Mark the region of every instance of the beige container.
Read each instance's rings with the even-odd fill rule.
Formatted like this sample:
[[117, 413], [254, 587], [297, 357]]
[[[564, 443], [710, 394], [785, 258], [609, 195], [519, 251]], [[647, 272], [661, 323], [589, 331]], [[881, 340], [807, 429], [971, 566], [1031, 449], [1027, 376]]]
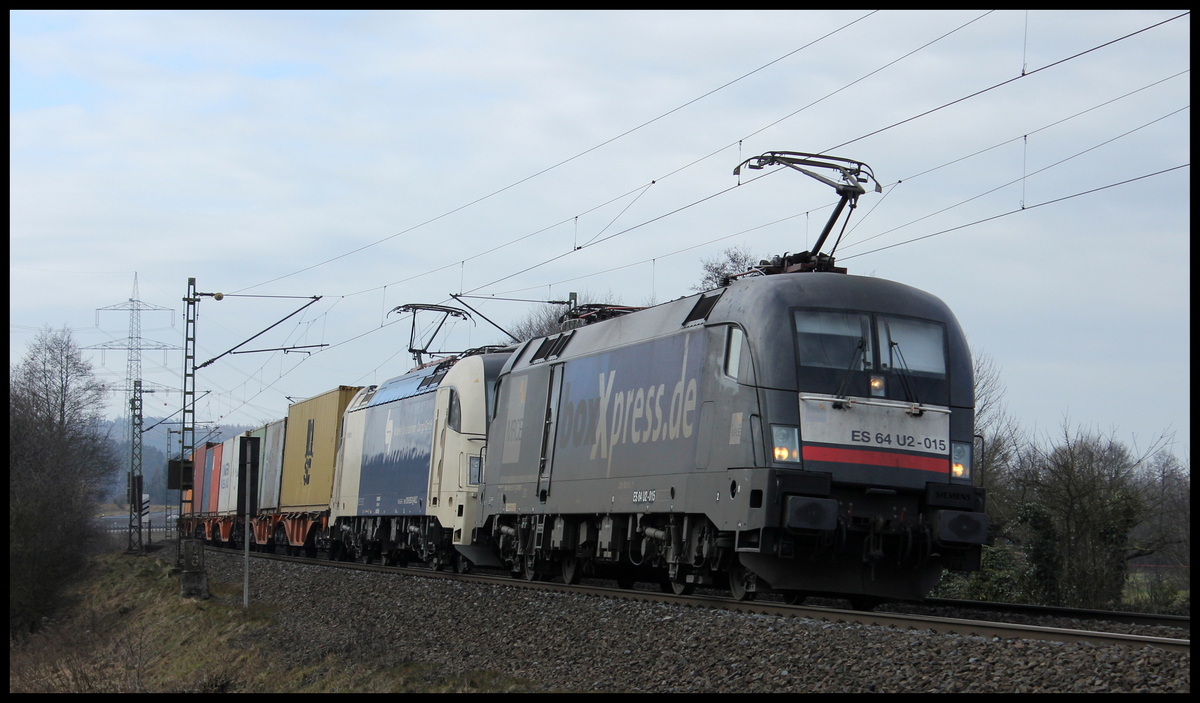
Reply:
[[327, 510], [329, 506], [342, 419], [345, 408], [361, 387], [340, 386], [336, 389], [291, 405], [289, 409], [284, 447], [283, 472], [280, 488], [279, 512]]

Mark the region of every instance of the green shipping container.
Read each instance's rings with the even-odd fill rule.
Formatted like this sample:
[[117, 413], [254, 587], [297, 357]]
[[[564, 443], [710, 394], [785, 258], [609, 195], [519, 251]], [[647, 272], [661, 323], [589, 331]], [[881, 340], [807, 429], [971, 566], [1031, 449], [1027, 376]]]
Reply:
[[289, 409], [284, 447], [283, 474], [280, 486], [279, 512], [327, 510], [329, 506], [342, 419], [346, 407], [361, 387], [341, 386], [328, 392], [291, 405]]

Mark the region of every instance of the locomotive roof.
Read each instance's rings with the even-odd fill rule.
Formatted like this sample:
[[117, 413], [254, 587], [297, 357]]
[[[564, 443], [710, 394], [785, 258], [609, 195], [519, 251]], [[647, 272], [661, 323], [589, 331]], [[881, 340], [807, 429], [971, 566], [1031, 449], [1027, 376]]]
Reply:
[[390, 379], [379, 385], [366, 402], [355, 406], [355, 410], [367, 407], [372, 407], [436, 391], [448, 371], [456, 364], [464, 360], [478, 357], [482, 362], [486, 374], [493, 376], [507, 358], [510, 350], [502, 349], [497, 351], [471, 355], [460, 359], [443, 359], [436, 363], [427, 364], [412, 370], [404, 375]]
[[[763, 355], [762, 349], [793, 349], [793, 330], [786, 311], [792, 308], [819, 308], [857, 310], [913, 317], [943, 322], [947, 327], [952, 360], [965, 359], [969, 370], [970, 356], [961, 328], [949, 307], [936, 296], [916, 288], [886, 279], [825, 272], [805, 272], [742, 278], [725, 287], [685, 297], [591, 325], [532, 340], [510, 358], [505, 371], [547, 361], [561, 360], [598, 353], [678, 333], [682, 329], [722, 323], [735, 323], [743, 327], [756, 352], [755, 361], [759, 365], [759, 382], [765, 386], [783, 389], [797, 388], [793, 355]], [[953, 405], [973, 405], [973, 390], [968, 383], [952, 384]], [[700, 300], [708, 302], [717, 297], [706, 315], [697, 315]]]
[[[957, 327], [953, 314], [940, 299], [916, 288], [885, 279], [819, 272], [798, 273], [743, 278], [726, 287], [688, 296], [609, 320], [531, 341], [519, 356], [518, 364], [526, 364], [536, 354], [542, 340], [568, 335], [575, 337], [561, 347], [561, 356], [568, 357], [605, 350], [676, 333], [682, 327], [727, 322], [739, 323], [749, 331], [763, 323], [779, 319], [780, 311], [795, 307], [846, 309], [882, 312], [943, 321]], [[701, 298], [709, 299], [720, 296], [707, 315], [685, 323]]]

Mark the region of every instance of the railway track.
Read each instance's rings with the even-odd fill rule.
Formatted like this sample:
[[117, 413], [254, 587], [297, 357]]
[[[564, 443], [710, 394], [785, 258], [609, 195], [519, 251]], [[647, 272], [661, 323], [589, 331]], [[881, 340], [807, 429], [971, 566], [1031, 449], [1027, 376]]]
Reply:
[[1070, 608], [1059, 608], [1048, 606], [973, 601], [949, 599], [927, 598], [924, 602], [924, 606], [977, 609], [991, 612], [1020, 614], [1035, 617], [1052, 617], [1114, 622], [1151, 627], [1170, 627], [1190, 632], [1190, 616], [1185, 616]]
[[[719, 609], [748, 613], [807, 618], [834, 623], [883, 625], [900, 629], [1004, 639], [1014, 638], [1058, 642], [1085, 642], [1095, 645], [1124, 645], [1138, 648], [1147, 646], [1190, 654], [1190, 639], [1110, 632], [1072, 627], [1051, 627], [1018, 622], [938, 616], [913, 613], [861, 611], [810, 605], [791, 605], [766, 599], [742, 601], [710, 594], [679, 596], [660, 592], [654, 584], [639, 583], [643, 588], [621, 589], [593, 580], [576, 586], [547, 581], [516, 579], [501, 572], [460, 574], [449, 571], [437, 571], [424, 567], [400, 567], [354, 562], [342, 562], [251, 552], [254, 558], [372, 572], [421, 576], [428, 578], [462, 580], [506, 586], [651, 602], [670, 603], [696, 608]], [[1190, 618], [1177, 616], [1154, 616], [1146, 614], [1120, 613], [932, 599], [937, 606], [960, 608], [965, 607], [998, 614], [1005, 612], [1101, 622], [1125, 622], [1142, 625], [1169, 626], [1190, 632]], [[208, 546], [209, 551], [231, 556], [240, 553]]]

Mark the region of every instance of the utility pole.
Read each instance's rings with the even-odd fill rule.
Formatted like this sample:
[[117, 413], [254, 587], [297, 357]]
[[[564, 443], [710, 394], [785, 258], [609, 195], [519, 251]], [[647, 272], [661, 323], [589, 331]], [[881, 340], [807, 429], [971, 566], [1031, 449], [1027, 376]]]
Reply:
[[[196, 326], [199, 299], [207, 296], [219, 301], [227, 297], [298, 297], [290, 296], [226, 295], [220, 292], [212, 293], [197, 292], [195, 277], [189, 277], [187, 290], [184, 341], [183, 404], [181, 414], [181, 453], [178, 463], [180, 475], [180, 515], [196, 514], [195, 488], [189, 492], [182, 487], [194, 484], [188, 473], [192, 470], [190, 458], [195, 448], [195, 372], [210, 365], [225, 355], [271, 351], [287, 351], [305, 348], [329, 346], [324, 344], [238, 351], [244, 345], [320, 300], [322, 296], [309, 296], [311, 302], [227, 351], [197, 366], [196, 359]], [[181, 596], [209, 597], [203, 557], [203, 543], [194, 539], [193, 535], [180, 532], [178, 538], [177, 565], [182, 571]], [[251, 490], [247, 477], [245, 513], [242, 517], [245, 525], [246, 573], [246, 606], [248, 603], [250, 524], [253, 518], [249, 497]], [[244, 469], [238, 460], [239, 473]]]
[[137, 276], [136, 271], [132, 295], [127, 302], [96, 309], [97, 326], [99, 326], [99, 312], [106, 310], [126, 310], [130, 312], [129, 334], [126, 343], [111, 342], [90, 346], [84, 349], [127, 350], [127, 364], [126, 385], [122, 387], [109, 387], [108, 390], [124, 390], [127, 394], [126, 406], [130, 413], [130, 466], [127, 485], [130, 508], [127, 553], [141, 554], [143, 550], [142, 527], [142, 502], [143, 480], [142, 457], [142, 435], [143, 415], [142, 394], [154, 390], [147, 390], [141, 378], [141, 351], [147, 349], [175, 350], [180, 347], [143, 339], [141, 335], [140, 315], [141, 311], [171, 311], [173, 320], [174, 309], [145, 303], [139, 300]]
[[[194, 499], [195, 487], [190, 491], [183, 489], [183, 485], [193, 485], [191, 477], [187, 476], [195, 443], [195, 407], [196, 321], [198, 310], [199, 295], [196, 291], [195, 278], [189, 276], [185, 301], [184, 358], [181, 421], [181, 453], [179, 461], [181, 467], [180, 516], [195, 513]], [[207, 598], [207, 582], [203, 567], [202, 543], [197, 543], [191, 534], [185, 536], [180, 530], [177, 534], [177, 565], [184, 573], [181, 589], [181, 596], [194, 592]]]

